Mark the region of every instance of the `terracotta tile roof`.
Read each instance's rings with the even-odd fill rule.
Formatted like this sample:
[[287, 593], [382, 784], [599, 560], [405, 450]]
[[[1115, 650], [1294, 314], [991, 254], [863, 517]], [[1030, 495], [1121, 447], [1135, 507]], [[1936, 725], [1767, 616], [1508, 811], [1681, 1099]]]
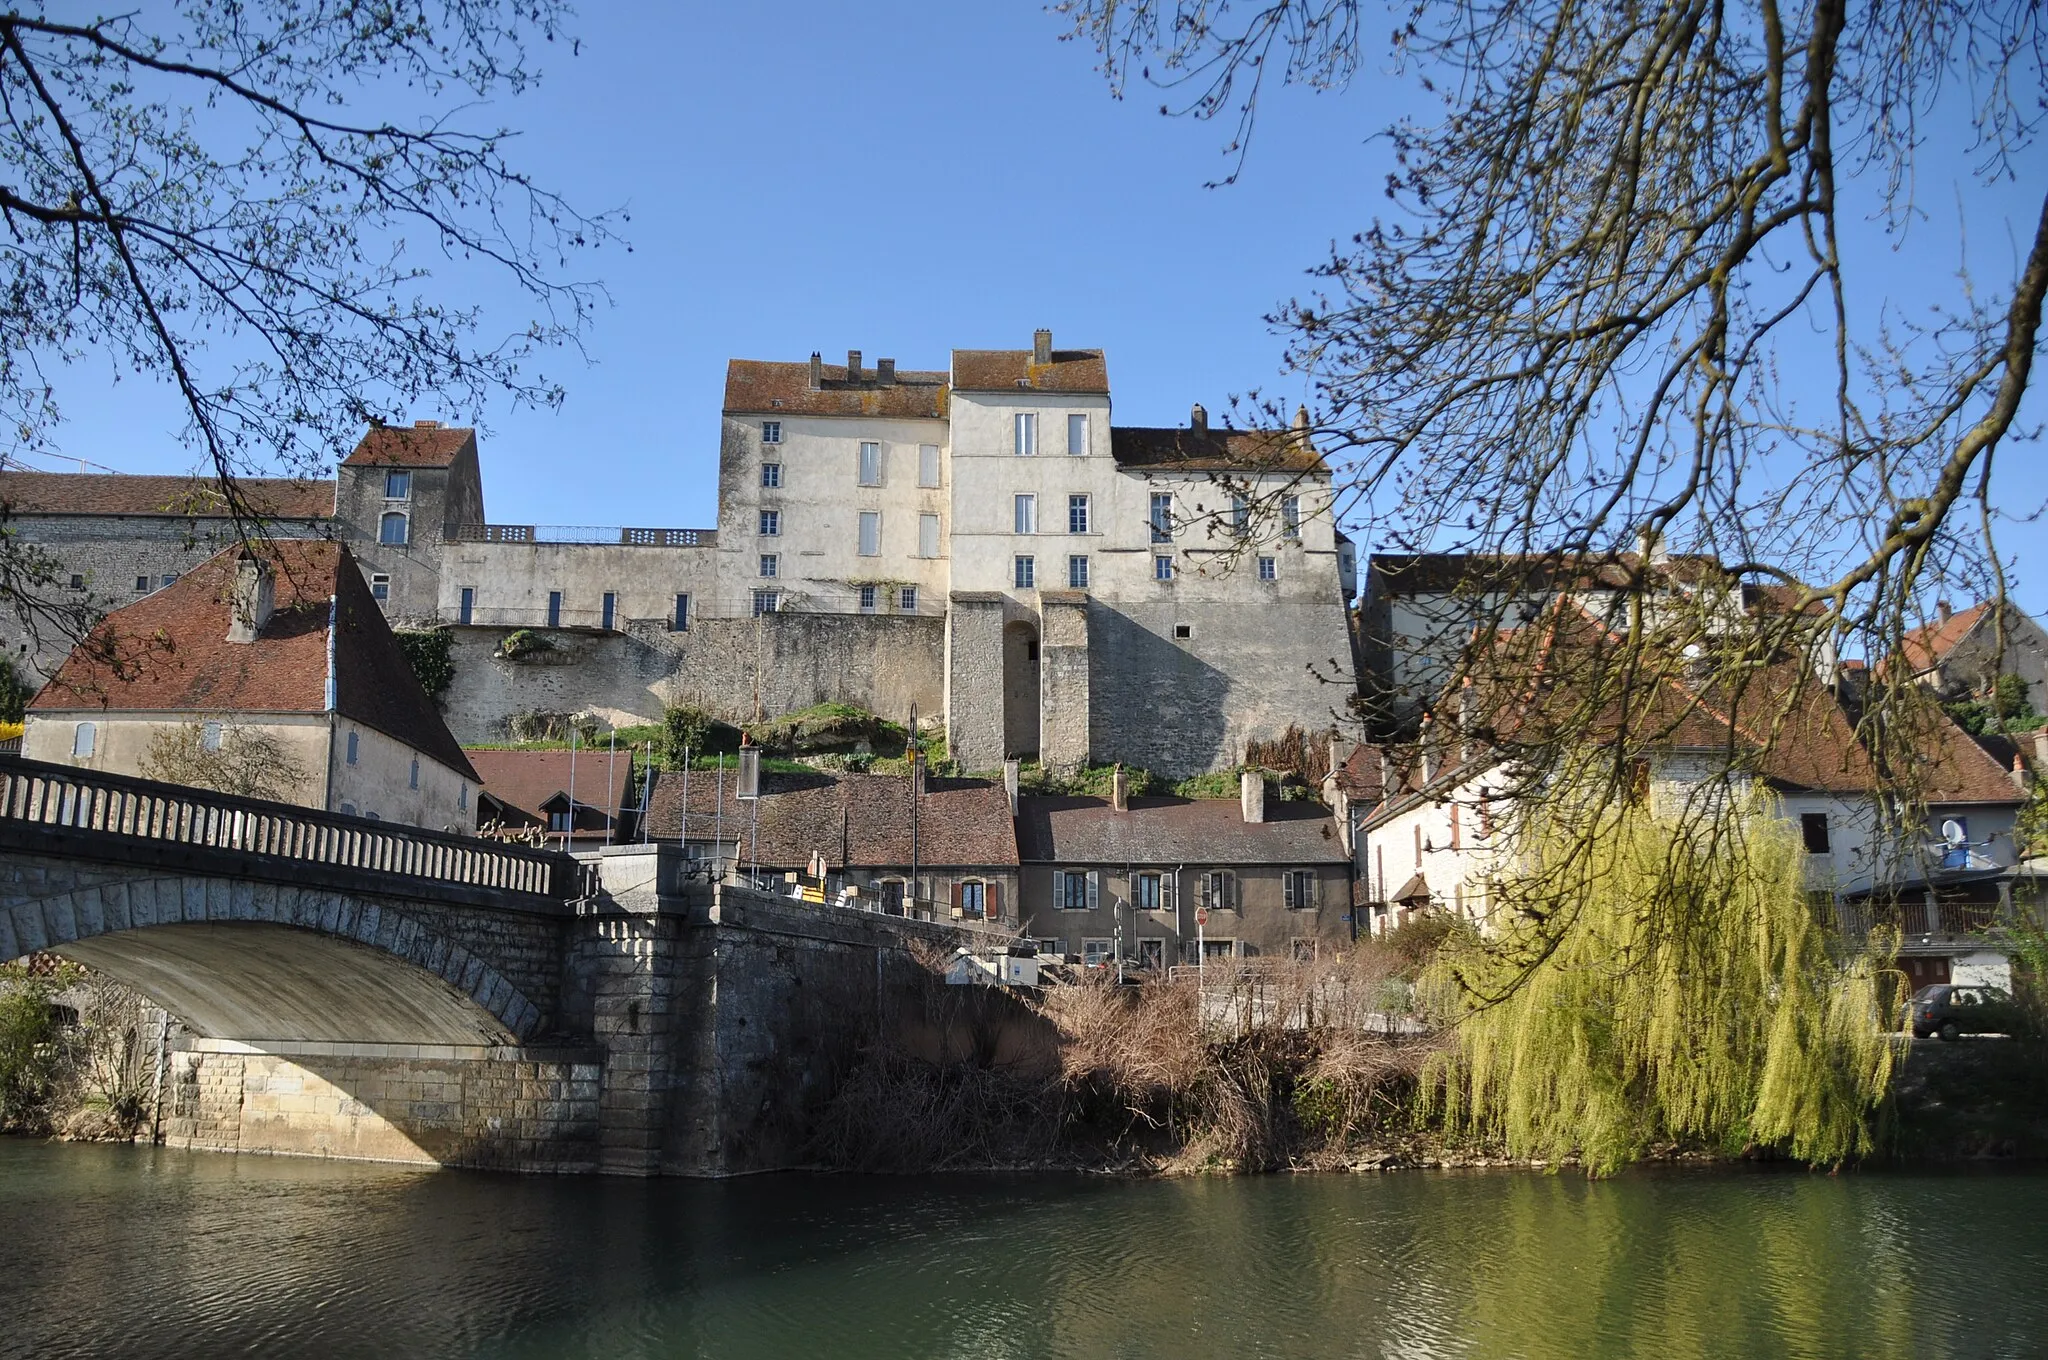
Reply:
[[[725, 771], [722, 820], [727, 838], [744, 831], [757, 863], [768, 868], [801, 869], [819, 852], [833, 868], [903, 867], [911, 863], [909, 785], [906, 776], [764, 773], [757, 828], [754, 805], [735, 798], [735, 771]], [[918, 863], [935, 867], [1009, 867], [1019, 862], [1006, 791], [1001, 784], [983, 780], [933, 778], [919, 801]], [[661, 774], [650, 800], [648, 825], [651, 838], [672, 841], [681, 838], [684, 784], [682, 773]], [[699, 770], [688, 774], [689, 833], [691, 841], [711, 839], [719, 810], [719, 773]]]
[[847, 366], [826, 364], [822, 368], [822, 388], [811, 388], [809, 364], [734, 359], [729, 361], [723, 408], [724, 412], [821, 416], [945, 419], [948, 412], [948, 375], [941, 372], [898, 370], [895, 383], [885, 385], [875, 380], [872, 367], [864, 365], [860, 382], [847, 382]]
[[376, 426], [367, 431], [357, 446], [343, 462], [344, 466], [446, 467], [452, 464], [466, 447], [474, 448], [475, 429], [435, 425], [417, 426]]
[[275, 611], [252, 644], [229, 643], [229, 590], [241, 546], [224, 549], [170, 586], [111, 613], [67, 659], [29, 706], [42, 713], [85, 709], [177, 713], [324, 712], [328, 661], [329, 597], [335, 597], [334, 662], [337, 712], [380, 731], [474, 779], [475, 772], [414, 675], [351, 554], [343, 544], [322, 540], [279, 540], [257, 545], [275, 572]]
[[952, 384], [961, 391], [1012, 391], [1022, 389], [1045, 392], [1107, 395], [1109, 389], [1104, 351], [1098, 350], [1052, 350], [1050, 364], [1035, 364], [1033, 350], [956, 350], [952, 352]]
[[2026, 800], [2009, 774], [2009, 769], [1936, 706], [1929, 704], [1925, 716], [1925, 724], [1912, 743], [1916, 758], [1916, 774], [1922, 795], [1929, 804], [1968, 803], [2019, 804]]
[[1990, 612], [1990, 602], [1986, 601], [1952, 614], [1945, 620], [1940, 620], [1906, 632], [1902, 639], [1902, 650], [1909, 664], [1915, 672], [1923, 672], [1937, 666]]
[[[506, 750], [463, 748], [487, 793], [504, 803], [545, 822], [542, 805], [559, 794], [566, 797], [571, 784], [571, 752], [564, 750]], [[621, 750], [614, 759], [608, 748], [599, 747], [573, 752], [576, 802], [614, 817], [628, 790], [631, 750]]]
[[[189, 476], [175, 476], [7, 471], [0, 473], [0, 501], [12, 514], [165, 515], [180, 518], [219, 518], [226, 515], [225, 501], [212, 479]], [[238, 478], [239, 491], [258, 512], [276, 519], [328, 519], [334, 511], [335, 481], [275, 478]]]
[[1081, 797], [1027, 797], [1020, 800], [1017, 833], [1020, 857], [1027, 863], [1188, 865], [1301, 865], [1349, 862], [1332, 815], [1318, 802], [1267, 799], [1265, 822], [1246, 824], [1237, 799], [1140, 798], [1131, 800], [1129, 812], [1117, 813], [1106, 799]]
[[1163, 471], [1328, 472], [1327, 466], [1314, 447], [1288, 431], [1261, 431], [1179, 428], [1119, 427], [1111, 429], [1111, 449], [1117, 467]]

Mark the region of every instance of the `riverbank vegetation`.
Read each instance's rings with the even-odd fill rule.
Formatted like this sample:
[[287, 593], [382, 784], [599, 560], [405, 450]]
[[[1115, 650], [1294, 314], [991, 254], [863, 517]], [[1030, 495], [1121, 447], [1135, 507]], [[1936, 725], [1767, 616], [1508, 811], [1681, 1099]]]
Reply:
[[150, 1022], [152, 1010], [138, 993], [111, 979], [53, 956], [39, 955], [0, 966], [0, 1133], [56, 1134], [75, 1139], [126, 1140], [147, 1129], [157, 1073], [158, 1041]]

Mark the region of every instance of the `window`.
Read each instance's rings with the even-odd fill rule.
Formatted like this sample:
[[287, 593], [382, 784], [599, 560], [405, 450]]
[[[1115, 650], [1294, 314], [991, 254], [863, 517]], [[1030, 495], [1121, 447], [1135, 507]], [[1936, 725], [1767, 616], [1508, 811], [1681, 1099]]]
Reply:
[[1082, 944], [1082, 959], [1084, 967], [1097, 968], [1110, 966], [1114, 961], [1111, 939], [1103, 938], [1084, 938]]
[[1163, 554], [1154, 556], [1154, 580], [1164, 582], [1171, 582], [1174, 578], [1174, 560], [1172, 556]]
[[1238, 910], [1240, 901], [1236, 876], [1228, 871], [1207, 871], [1200, 876], [1200, 906], [1213, 911]]
[[150, 577], [146, 575], [137, 575], [135, 582], [135, 590], [138, 592], [147, 592], [150, 587]]
[[671, 631], [687, 631], [689, 626], [690, 610], [690, 594], [680, 593], [674, 597], [674, 608], [671, 620]]
[[1149, 520], [1151, 541], [1155, 543], [1171, 542], [1173, 533], [1172, 493], [1153, 493], [1150, 497], [1150, 509]]
[[1014, 451], [1017, 456], [1031, 456], [1037, 454], [1036, 414], [1031, 412], [1018, 412], [1014, 418]]
[[863, 556], [877, 556], [880, 551], [880, 537], [881, 513], [876, 511], [861, 511], [858, 518], [858, 553]]
[[1283, 536], [1290, 539], [1299, 539], [1300, 533], [1299, 497], [1289, 496], [1282, 500], [1282, 520]]
[[1014, 586], [1018, 589], [1035, 589], [1035, 558], [1026, 554], [1013, 558], [1014, 578]]
[[921, 514], [919, 518], [918, 543], [919, 556], [926, 558], [935, 558], [939, 556], [940, 548], [940, 516], [936, 514]]
[[1068, 586], [1072, 589], [1087, 589], [1089, 584], [1089, 558], [1084, 555], [1071, 555], [1068, 559]]
[[1831, 851], [1830, 831], [1828, 816], [1824, 813], [1803, 813], [1800, 819], [1804, 848], [1808, 854], [1825, 854]]
[[913, 586], [904, 586], [898, 593], [898, 607], [900, 612], [909, 613], [915, 612], [918, 606], [918, 589]]
[[1014, 517], [1014, 533], [1021, 535], [1035, 534], [1035, 494], [1016, 494], [1013, 499]]
[[563, 599], [563, 593], [559, 591], [552, 591], [548, 594], [546, 619], [548, 627], [560, 627]]
[[206, 751], [217, 751], [221, 749], [224, 735], [223, 724], [217, 720], [208, 720], [202, 724], [201, 739], [201, 748]]
[[601, 606], [601, 627], [607, 630], [614, 629], [616, 620], [616, 594], [612, 592], [606, 592], [602, 595]]
[[1154, 973], [1163, 970], [1165, 963], [1165, 940], [1157, 938], [1135, 940], [1137, 967]]
[[1067, 418], [1067, 453], [1071, 456], [1085, 456], [1088, 451], [1087, 441], [1088, 417], [1084, 414], [1070, 414]]
[[402, 512], [386, 512], [381, 518], [379, 540], [381, 545], [402, 546], [408, 542], [407, 516]]
[[386, 472], [385, 495], [386, 500], [408, 500], [410, 495], [410, 479], [411, 475], [409, 471], [393, 470]]
[[1132, 905], [1136, 911], [1161, 911], [1173, 909], [1173, 876], [1160, 873], [1138, 873], [1132, 877]]
[[76, 590], [82, 590], [85, 586], [85, 580], [83, 574], [71, 574], [69, 584], [71, 589]]
[[1053, 905], [1058, 910], [1093, 910], [1099, 903], [1099, 871], [1068, 871], [1054, 870]]
[[964, 919], [977, 920], [986, 918], [987, 884], [978, 880], [964, 880], [956, 886], [957, 904]]
[[1313, 909], [1317, 904], [1317, 886], [1315, 872], [1308, 870], [1289, 870], [1283, 873], [1283, 897], [1286, 908], [1293, 910]]
[[473, 623], [475, 596], [475, 588], [464, 587], [460, 592], [459, 615], [459, 622], [464, 625]]
[[1201, 958], [1205, 960], [1217, 960], [1233, 958], [1237, 953], [1237, 942], [1233, 939], [1203, 939], [1201, 943]]
[[458, 801], [459, 810], [467, 811], [469, 807], [469, 798], [470, 792], [467, 781], [460, 782]]
[[409, 776], [409, 788], [416, 791], [420, 786], [420, 763], [416, 757], [411, 760]]
[[345, 763], [352, 766], [358, 764], [359, 758], [359, 733], [352, 731], [347, 734]]
[[780, 421], [763, 421], [761, 428], [761, 442], [765, 445], [779, 445], [782, 441], [782, 427]]
[[939, 446], [935, 444], [920, 444], [919, 449], [919, 471], [918, 486], [925, 488], [936, 488], [940, 486], [940, 467]]
[[771, 589], [758, 589], [753, 592], [752, 610], [753, 616], [757, 617], [778, 612], [779, 600], [779, 592]]
[[389, 601], [390, 593], [390, 578], [388, 574], [378, 573], [373, 573], [370, 579], [371, 589], [374, 598], [381, 602]]
[[858, 483], [864, 486], [879, 486], [883, 484], [882, 446], [879, 442], [864, 441], [859, 444]]
[[567, 832], [571, 830], [571, 815], [569, 811], [565, 810], [560, 811], [550, 810], [548, 814], [549, 820], [549, 830], [553, 832]]
[[1069, 496], [1069, 517], [1068, 532], [1072, 534], [1085, 534], [1090, 532], [1089, 521], [1089, 497], [1083, 494]]
[[96, 723], [89, 721], [77, 723], [75, 727], [72, 753], [73, 757], [89, 757], [94, 754], [96, 745]]
[[1066, 941], [1064, 937], [1040, 937], [1030, 940], [1040, 954], [1057, 959], [1063, 959], [1066, 952]]
[[1249, 532], [1250, 524], [1250, 506], [1246, 497], [1233, 495], [1231, 499], [1231, 532], [1241, 537]]
[[859, 612], [867, 614], [876, 613], [878, 605], [878, 586], [871, 584], [865, 584], [858, 587], [858, 604]]
[[779, 536], [780, 530], [780, 515], [778, 510], [764, 510], [759, 511], [758, 520], [758, 531], [761, 536]]
[[758, 559], [758, 575], [763, 578], [775, 578], [779, 576], [779, 556], [775, 554], [761, 554]]
[[771, 489], [781, 488], [782, 484], [782, 464], [771, 462], [762, 464], [761, 473], [761, 487]]
[[179, 578], [177, 573], [169, 573], [162, 575], [159, 582], [160, 588], [167, 588], [174, 584]]
[[1277, 580], [1277, 561], [1276, 557], [1263, 555], [1258, 558], [1258, 580], [1270, 582]]
[[1176, 641], [1181, 641], [1191, 640], [1193, 632], [1191, 624], [1174, 624], [1173, 635]]

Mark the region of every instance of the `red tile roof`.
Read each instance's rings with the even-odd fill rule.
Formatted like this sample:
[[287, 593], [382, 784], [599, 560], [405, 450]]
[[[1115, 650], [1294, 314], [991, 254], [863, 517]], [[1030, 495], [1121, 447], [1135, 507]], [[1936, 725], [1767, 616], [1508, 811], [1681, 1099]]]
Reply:
[[744, 413], [892, 418], [945, 419], [948, 411], [948, 374], [928, 371], [898, 371], [894, 384], [883, 384], [875, 379], [873, 367], [863, 365], [861, 381], [848, 382], [846, 365], [822, 365], [822, 388], [811, 388], [809, 364], [735, 359], [729, 361], [723, 408], [726, 413]]
[[1939, 664], [1990, 612], [1990, 602], [1986, 601], [1952, 614], [1945, 620], [1940, 620], [1906, 632], [1902, 639], [1902, 649], [1908, 663], [1916, 673], [1928, 670]]
[[334, 597], [334, 663], [337, 712], [386, 734], [474, 780], [475, 772], [411, 670], [354, 559], [344, 545], [326, 540], [276, 540], [256, 546], [275, 572], [275, 611], [252, 644], [231, 643], [229, 592], [241, 546], [224, 549], [168, 587], [111, 613], [61, 665], [56, 675], [29, 704], [32, 710], [48, 713], [82, 709], [199, 714], [258, 712], [325, 712], [330, 598]]
[[1106, 799], [1083, 797], [1028, 797], [1020, 800], [1017, 830], [1019, 853], [1025, 862], [1087, 864], [1199, 865], [1304, 865], [1349, 862], [1334, 819], [1321, 803], [1267, 799], [1264, 822], [1245, 823], [1239, 799], [1132, 798], [1129, 812], [1118, 813]]
[[960, 391], [1013, 391], [1021, 389], [1043, 392], [1107, 395], [1109, 389], [1104, 352], [1098, 349], [1050, 351], [1050, 364], [1035, 364], [1033, 350], [955, 350], [952, 354], [952, 383]]
[[[906, 776], [764, 773], [756, 827], [755, 804], [737, 801], [735, 772], [729, 769], [723, 778], [723, 835], [743, 835], [742, 852], [764, 867], [803, 869], [818, 852], [832, 868], [904, 867], [911, 863], [909, 782]], [[1016, 866], [1018, 854], [1006, 791], [1000, 784], [980, 779], [929, 779], [918, 806], [918, 862], [935, 868]], [[648, 825], [652, 839], [681, 839], [684, 784], [682, 773], [661, 774], [649, 802]], [[718, 771], [695, 770], [688, 775], [689, 838], [711, 840], [720, 808]]]
[[[545, 822], [542, 805], [558, 794], [567, 795], [571, 785], [572, 752], [564, 750], [506, 750], [463, 748], [487, 792], [499, 800]], [[632, 753], [624, 749], [614, 758], [608, 748], [591, 748], [573, 752], [576, 802], [615, 817], [620, 800], [626, 796]]]
[[[0, 502], [11, 514], [31, 514], [167, 516], [179, 518], [218, 518], [226, 516], [226, 501], [211, 478], [182, 476], [0, 471]], [[270, 518], [324, 520], [334, 513], [335, 481], [274, 478], [238, 478], [237, 488], [253, 509]]]
[[367, 431], [357, 446], [343, 462], [345, 466], [446, 467], [454, 463], [466, 447], [474, 449], [475, 429], [428, 424], [411, 426], [375, 426]]
[[1159, 471], [1314, 472], [1328, 473], [1327, 465], [1312, 445], [1288, 431], [1259, 431], [1165, 427], [1119, 427], [1111, 429], [1111, 452], [1118, 467]]

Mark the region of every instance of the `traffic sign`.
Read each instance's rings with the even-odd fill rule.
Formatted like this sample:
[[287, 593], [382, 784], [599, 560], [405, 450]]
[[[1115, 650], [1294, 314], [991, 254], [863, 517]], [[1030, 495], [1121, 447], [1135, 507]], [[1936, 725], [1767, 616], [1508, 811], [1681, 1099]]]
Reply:
[[1209, 918], [1209, 911], [1205, 906], [1197, 909], [1195, 915], [1195, 919], [1198, 926], [1206, 926]]

